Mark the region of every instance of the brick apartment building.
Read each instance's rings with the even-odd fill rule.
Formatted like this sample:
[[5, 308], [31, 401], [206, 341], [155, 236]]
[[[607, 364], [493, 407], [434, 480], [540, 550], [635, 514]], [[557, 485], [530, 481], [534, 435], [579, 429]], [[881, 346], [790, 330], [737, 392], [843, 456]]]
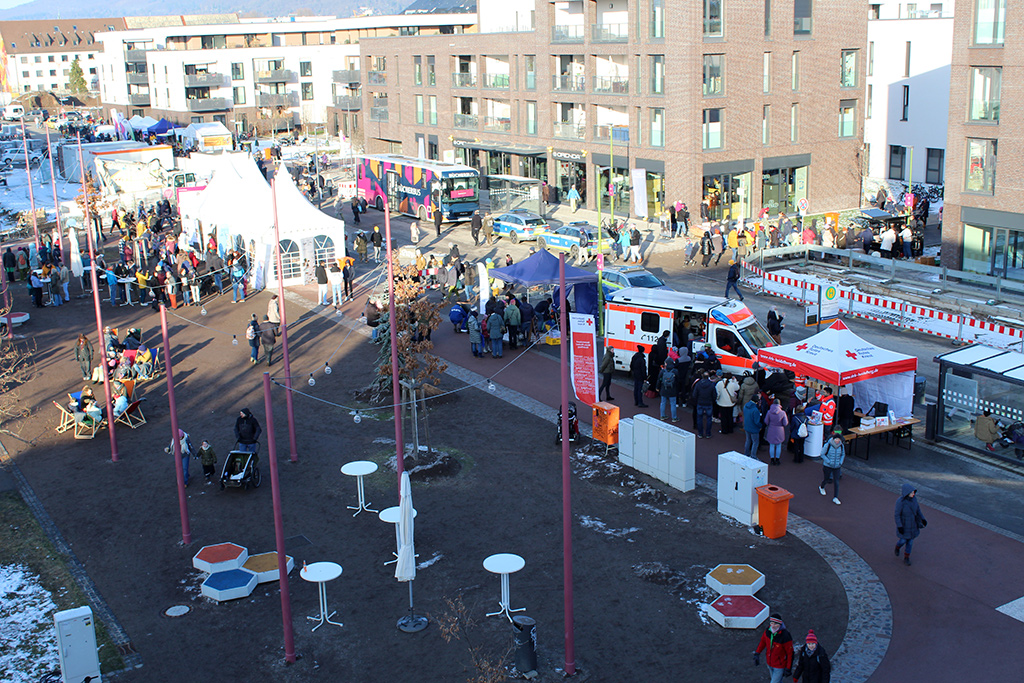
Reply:
[[[1024, 17], [1019, 12], [1006, 14], [1006, 0], [974, 0], [959, 4], [954, 23], [942, 244], [943, 263], [965, 270], [1019, 280], [1024, 279], [1024, 195], [1017, 183], [1024, 173], [1024, 118], [1012, 107], [1002, 110], [1001, 93], [1007, 92], [1012, 106], [1012, 94], [1024, 86], [1024, 75], [1019, 70], [1020, 54], [1013, 51], [1018, 40], [1024, 38]], [[997, 158], [1003, 159], [997, 172]]]
[[[515, 174], [547, 181], [563, 193], [576, 183], [588, 208], [597, 208], [598, 189], [613, 184], [616, 210], [629, 206], [633, 216], [657, 216], [668, 202], [685, 201], [696, 219], [701, 196], [712, 195], [712, 217], [755, 217], [762, 207], [794, 213], [800, 199], [808, 199], [810, 212], [858, 207], [862, 169], [864, 78], [867, 18], [865, 5], [848, 0], [826, 4], [803, 0], [706, 0], [674, 4], [665, 0], [578, 0], [551, 2], [482, 0], [478, 5], [480, 33], [472, 35], [372, 38], [361, 41], [367, 152], [417, 154], [421, 138], [427, 157], [456, 160], [479, 168], [483, 174]], [[607, 191], [601, 196], [603, 210], [609, 210]]]

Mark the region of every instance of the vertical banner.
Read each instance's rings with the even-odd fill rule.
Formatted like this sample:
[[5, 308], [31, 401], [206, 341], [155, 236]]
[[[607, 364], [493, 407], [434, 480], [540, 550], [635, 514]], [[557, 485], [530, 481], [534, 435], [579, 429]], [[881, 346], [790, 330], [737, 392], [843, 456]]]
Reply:
[[632, 182], [633, 213], [638, 217], [644, 218], [648, 218], [648, 203], [647, 194], [646, 171], [644, 168], [635, 168], [631, 170]]
[[592, 405], [597, 402], [597, 359], [596, 328], [594, 316], [569, 312], [570, 345], [571, 357], [570, 365], [572, 385], [576, 398], [588, 405]]

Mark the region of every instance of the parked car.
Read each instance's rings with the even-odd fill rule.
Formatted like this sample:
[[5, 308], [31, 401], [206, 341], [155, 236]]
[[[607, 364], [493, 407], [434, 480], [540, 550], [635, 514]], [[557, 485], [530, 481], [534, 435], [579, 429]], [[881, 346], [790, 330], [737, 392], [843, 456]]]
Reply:
[[36, 109], [30, 111], [25, 115], [25, 119], [30, 121], [41, 122], [49, 120], [49, 112], [45, 109]]
[[607, 267], [603, 270], [602, 279], [603, 288], [606, 295], [613, 291], [628, 288], [643, 288], [673, 290], [666, 283], [645, 268], [634, 266], [626, 267]]
[[535, 240], [541, 231], [548, 230], [550, 226], [542, 217], [535, 213], [523, 210], [514, 210], [497, 216], [493, 223], [493, 234], [500, 237], [509, 237], [510, 241], [515, 244], [522, 240]]
[[[24, 147], [20, 144], [15, 144], [17, 145], [5, 147], [0, 155], [0, 161], [6, 166], [17, 164], [24, 163], [25, 157]], [[32, 165], [39, 165], [45, 157], [44, 151], [30, 147], [28, 154], [29, 156], [29, 163]]]
[[547, 230], [540, 233], [537, 237], [538, 248], [554, 251], [567, 252], [572, 258], [589, 260], [599, 252], [604, 253], [612, 253], [612, 241], [603, 234], [599, 247], [597, 238], [598, 234], [597, 227], [582, 221], [570, 223], [555, 230]]

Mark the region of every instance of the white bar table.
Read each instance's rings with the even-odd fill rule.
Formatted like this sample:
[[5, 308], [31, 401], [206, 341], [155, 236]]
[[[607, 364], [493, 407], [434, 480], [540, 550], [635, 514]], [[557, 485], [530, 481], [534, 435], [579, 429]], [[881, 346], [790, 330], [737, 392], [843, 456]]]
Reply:
[[363, 478], [377, 471], [378, 467], [376, 463], [369, 461], [354, 461], [346, 464], [341, 468], [341, 472], [348, 476], [352, 476], [357, 477], [358, 507], [347, 506], [348, 509], [356, 510], [353, 516], [357, 515], [364, 510], [376, 513], [379, 511], [371, 509], [365, 501], [364, 485]]
[[496, 612], [486, 614], [486, 616], [495, 616], [504, 614], [511, 622], [510, 612], [525, 611], [526, 608], [510, 609], [510, 597], [509, 574], [517, 572], [525, 566], [525, 560], [518, 555], [507, 553], [502, 553], [489, 556], [483, 562], [484, 570], [501, 575], [501, 599], [499, 603], [501, 609]]
[[[396, 549], [400, 551], [402, 543], [400, 528], [398, 524], [400, 516], [400, 506], [394, 506], [385, 509], [379, 512], [378, 516], [381, 521], [395, 525], [396, 543]], [[392, 564], [397, 562], [398, 554], [396, 551], [394, 554], [396, 559], [385, 562], [384, 565]], [[414, 508], [413, 513], [414, 520], [418, 513]]]
[[131, 295], [131, 285], [137, 282], [136, 278], [120, 278], [116, 281], [120, 284], [124, 286], [126, 301], [121, 304], [122, 306], [126, 305], [130, 306], [134, 306]]
[[325, 623], [329, 623], [341, 627], [343, 623], [330, 620], [337, 612], [327, 613], [327, 603], [325, 586], [326, 582], [336, 579], [342, 574], [343, 570], [341, 566], [332, 562], [317, 562], [301, 568], [300, 577], [309, 582], [317, 583], [319, 590], [320, 617], [308, 615], [307, 619], [319, 622], [311, 629], [314, 631]]

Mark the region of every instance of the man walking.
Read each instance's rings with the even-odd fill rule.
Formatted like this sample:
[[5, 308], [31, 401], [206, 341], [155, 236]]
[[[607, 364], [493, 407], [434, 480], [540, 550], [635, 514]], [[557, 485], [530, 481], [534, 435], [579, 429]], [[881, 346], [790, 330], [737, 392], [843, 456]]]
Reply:
[[354, 299], [352, 285], [354, 277], [354, 270], [353, 259], [347, 256], [344, 260], [344, 266], [342, 269], [342, 273], [344, 289], [344, 295], [349, 302]]
[[697, 426], [697, 437], [706, 439], [711, 437], [713, 405], [716, 399], [716, 385], [709, 377], [708, 371], [703, 371], [700, 378], [693, 387], [692, 397], [696, 410]]
[[842, 436], [838, 434], [834, 434], [823, 447], [821, 452], [823, 479], [819, 486], [819, 493], [823, 496], [827, 495], [825, 487], [829, 482], [833, 482], [834, 494], [832, 502], [837, 505], [841, 504], [839, 497], [839, 485], [842, 474], [841, 468], [845, 458], [845, 447]]
[[263, 352], [266, 359], [268, 368], [272, 363], [272, 356], [276, 343], [276, 338], [278, 334], [278, 325], [269, 321], [269, 317], [264, 314], [262, 323], [258, 327], [259, 337]]
[[630, 236], [630, 249], [629, 260], [637, 263], [641, 263], [641, 234], [635, 225], [631, 227]]
[[479, 236], [482, 229], [483, 221], [478, 209], [471, 217], [471, 236], [474, 242], [474, 246], [479, 246]]
[[647, 378], [647, 365], [644, 346], [638, 344], [637, 351], [631, 358], [630, 367], [634, 384], [634, 406], [644, 408], [649, 407], [643, 401], [643, 385]]
[[922, 515], [919, 504], [916, 498], [916, 489], [911, 483], [903, 483], [901, 490], [901, 496], [897, 501], [895, 507], [895, 521], [897, 533], [897, 540], [894, 553], [898, 558], [901, 548], [905, 547], [904, 554], [904, 563], [908, 566], [912, 565], [910, 557], [914, 540], [919, 534], [921, 529], [927, 526], [927, 521]]
[[760, 665], [760, 652], [765, 652], [766, 663], [769, 670], [771, 683], [780, 683], [792, 674], [793, 649], [792, 638], [778, 613], [772, 613], [769, 619], [769, 625], [762, 634], [758, 645], [753, 654], [755, 668]]
[[322, 261], [319, 261], [316, 266], [314, 272], [317, 281], [318, 289], [318, 303], [321, 305], [328, 305], [328, 291], [329, 279], [326, 270]]
[[441, 210], [439, 208], [434, 211], [433, 218], [437, 237], [440, 238], [441, 234], [441, 228], [443, 217]]
[[614, 353], [611, 347], [606, 347], [599, 369], [601, 376], [601, 383], [598, 394], [598, 399], [600, 402], [602, 394], [606, 396], [606, 400], [611, 401], [615, 400], [610, 396], [610, 387], [614, 370]]
[[759, 392], [756, 392], [749, 397], [743, 407], [743, 422], [745, 437], [744, 453], [748, 458], [757, 459], [757, 451], [760, 443], [761, 423], [762, 417], [760, 409], [755, 399]]
[[381, 250], [383, 243], [383, 236], [380, 232], [379, 226], [375, 226], [374, 231], [371, 235], [371, 241], [374, 251], [374, 259], [379, 263], [381, 260]]
[[579, 203], [581, 199], [581, 195], [574, 184], [569, 191], [567, 195], [570, 205], [572, 213], [576, 214], [578, 207]]
[[729, 298], [730, 290], [734, 290], [741, 302], [744, 298], [738, 287], [738, 282], [740, 278], [740, 265], [734, 260], [729, 261], [730, 266], [727, 277], [727, 284], [724, 297]]

